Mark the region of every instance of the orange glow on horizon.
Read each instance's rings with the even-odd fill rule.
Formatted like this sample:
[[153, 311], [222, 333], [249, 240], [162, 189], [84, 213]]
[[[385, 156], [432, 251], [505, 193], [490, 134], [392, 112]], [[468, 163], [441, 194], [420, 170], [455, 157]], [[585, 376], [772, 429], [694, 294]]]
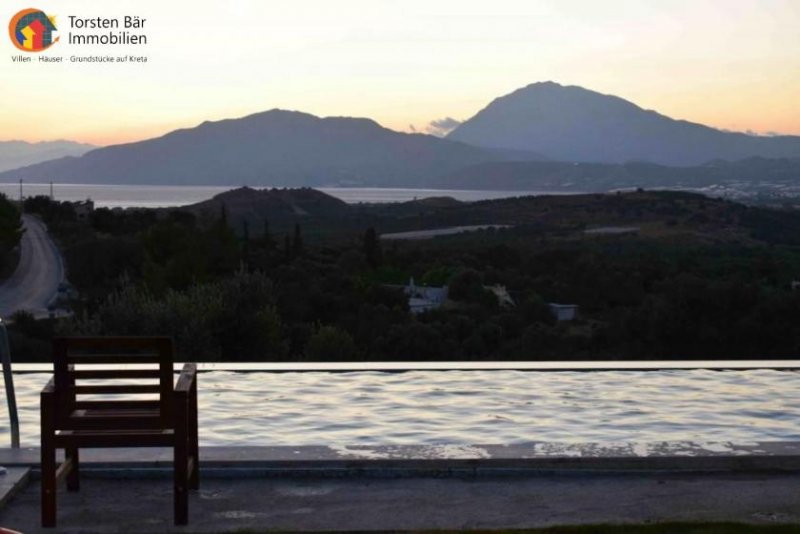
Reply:
[[[290, 3], [274, 0], [239, 0], [229, 3], [180, 0], [120, 0], [100, 4], [94, 0], [48, 0], [47, 13], [59, 16], [61, 36], [67, 35], [69, 15], [115, 17], [133, 14], [147, 19], [148, 44], [142, 47], [75, 46], [62, 39], [48, 50], [48, 55], [145, 54], [149, 60], [143, 64], [15, 63], [10, 58], [21, 53], [5, 38], [6, 56], [0, 62], [0, 138], [33, 141], [64, 139], [103, 145], [140, 141], [207, 121], [239, 117], [279, 107], [324, 116], [368, 117], [393, 130], [424, 132], [431, 121], [447, 117], [465, 121], [498, 97], [531, 83], [549, 80], [614, 95], [664, 115], [727, 130], [800, 135], [800, 70], [796, 69], [800, 3], [796, 0], [673, 0], [658, 3], [635, 0], [495, 0], [405, 0], [400, 10], [395, 0], [296, 0]], [[240, 33], [239, 20], [257, 20], [259, 31]], [[10, 21], [20, 6], [0, 8], [0, 20]]]
[[[33, 143], [61, 139], [101, 146], [107, 146], [131, 143], [160, 137], [177, 129], [193, 128], [207, 119], [199, 117], [195, 120], [184, 123], [158, 124], [115, 129], [107, 131], [96, 131], [63, 135], [56, 137], [48, 136], [38, 137], [34, 134], [3, 138], [2, 141], [21, 140]], [[682, 115], [671, 118], [703, 124], [721, 130], [762, 135], [800, 135], [800, 120], [786, 117], [784, 122], [769, 122], [765, 119], [754, 118], [750, 121], [722, 116], [718, 117], [698, 118]], [[427, 133], [425, 129], [429, 122], [440, 117], [423, 118], [415, 120], [393, 119], [384, 122], [373, 117], [367, 117], [375, 120], [384, 127], [400, 132], [409, 133]], [[655, 108], [660, 114], [671, 115]], [[237, 115], [226, 118], [238, 118], [245, 115]], [[259, 110], [255, 113], [266, 110]]]

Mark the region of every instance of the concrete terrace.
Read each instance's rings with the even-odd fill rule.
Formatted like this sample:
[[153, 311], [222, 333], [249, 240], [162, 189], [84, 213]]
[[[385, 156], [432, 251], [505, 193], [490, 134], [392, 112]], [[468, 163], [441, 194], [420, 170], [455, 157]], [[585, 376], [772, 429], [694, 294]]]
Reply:
[[0, 450], [0, 463], [10, 469], [3, 479], [3, 490], [11, 490], [0, 513], [0, 526], [27, 532], [234, 532], [248, 529], [256, 531], [453, 530], [519, 528], [572, 524], [641, 523], [668, 521], [731, 521], [761, 524], [800, 523], [800, 443], [687, 443], [579, 445], [540, 443], [518, 446], [283, 447], [209, 447], [201, 450], [203, 464], [201, 489], [190, 496], [190, 524], [186, 527], [172, 526], [171, 451], [162, 449], [86, 450], [83, 454], [83, 481], [80, 493], [68, 493], [63, 486], [59, 491], [59, 527], [55, 531], [39, 529], [38, 449]]

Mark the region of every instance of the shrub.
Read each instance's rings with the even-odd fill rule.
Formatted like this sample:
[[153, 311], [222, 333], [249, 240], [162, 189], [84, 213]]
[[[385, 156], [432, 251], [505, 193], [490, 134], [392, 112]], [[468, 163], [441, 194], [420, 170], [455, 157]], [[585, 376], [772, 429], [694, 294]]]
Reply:
[[74, 319], [66, 326], [67, 333], [87, 335], [170, 335], [176, 340], [179, 360], [202, 361], [280, 360], [285, 354], [285, 348], [280, 339], [280, 321], [275, 308], [273, 283], [261, 273], [238, 272], [234, 275], [216, 282], [195, 285], [183, 291], [168, 290], [160, 295], [141, 287], [126, 287], [112, 294], [93, 314]]
[[332, 326], [322, 326], [310, 337], [306, 350], [306, 356], [309, 361], [349, 361], [353, 360], [356, 354], [356, 346], [354, 340], [347, 332]]

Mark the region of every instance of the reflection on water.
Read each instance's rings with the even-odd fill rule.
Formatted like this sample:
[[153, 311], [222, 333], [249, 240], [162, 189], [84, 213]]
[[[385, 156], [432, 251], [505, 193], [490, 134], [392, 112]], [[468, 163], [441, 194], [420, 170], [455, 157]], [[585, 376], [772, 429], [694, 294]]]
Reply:
[[[366, 372], [328, 373], [324, 372], [280, 373], [213, 371], [199, 375], [200, 439], [202, 445], [439, 444], [510, 444], [537, 441], [580, 442], [640, 441], [800, 441], [800, 389], [797, 385], [798, 372], [773, 370], [723, 371], [697, 370], [566, 372], [499, 371], [413, 371], [402, 373]], [[38, 446], [38, 395], [49, 374], [27, 373], [14, 376], [20, 410], [22, 446]], [[0, 412], [0, 446], [6, 447], [9, 439], [4, 402]]]

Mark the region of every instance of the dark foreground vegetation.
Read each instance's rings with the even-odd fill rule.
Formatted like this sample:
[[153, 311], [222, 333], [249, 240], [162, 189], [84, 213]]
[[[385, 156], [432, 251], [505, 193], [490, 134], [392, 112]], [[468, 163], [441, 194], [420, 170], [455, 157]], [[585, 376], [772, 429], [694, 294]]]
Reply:
[[4, 278], [12, 273], [16, 263], [17, 257], [14, 252], [22, 236], [22, 225], [18, 207], [11, 203], [5, 195], [0, 192], [0, 278]]
[[[745, 206], [686, 193], [650, 192], [562, 197], [531, 197], [466, 204], [443, 198], [394, 205], [348, 206], [312, 190], [273, 191], [263, 195], [248, 190], [229, 193], [199, 207], [176, 210], [95, 210], [87, 222], [78, 221], [71, 206], [39, 197], [26, 201], [26, 210], [43, 216], [63, 249], [71, 283], [78, 288], [69, 305], [75, 313], [71, 319], [48, 323], [19, 317], [11, 335], [16, 359], [48, 359], [47, 340], [52, 334], [174, 335], [183, 358], [197, 360], [256, 361], [417, 360], [534, 360], [795, 358], [800, 348], [800, 291], [792, 291], [792, 281], [800, 277], [800, 213]], [[449, 299], [441, 308], [418, 315], [410, 314], [407, 298], [398, 286], [413, 277], [417, 285], [449, 286]], [[513, 226], [421, 241], [382, 241], [378, 233], [472, 224], [501, 224]], [[557, 322], [546, 303], [578, 304], [580, 312], [576, 321]], [[501, 304], [488, 285], [505, 285], [515, 305]], [[607, 227], [625, 228], [627, 233], [609, 234]]]

